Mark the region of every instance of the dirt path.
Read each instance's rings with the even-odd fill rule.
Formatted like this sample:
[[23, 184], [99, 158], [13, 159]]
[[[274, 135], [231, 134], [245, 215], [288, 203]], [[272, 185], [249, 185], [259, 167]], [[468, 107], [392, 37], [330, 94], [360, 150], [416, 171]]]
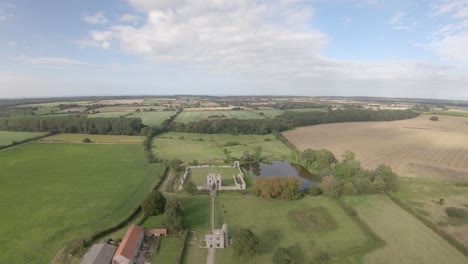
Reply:
[[[215, 201], [216, 191], [212, 190], [210, 195], [211, 199], [211, 212], [210, 217], [211, 229], [215, 229], [215, 210], [214, 205], [215, 207]], [[214, 248], [208, 248], [207, 258], [206, 260], [206, 264], [215, 264], [215, 259], [216, 249]]]
[[162, 184], [160, 185], [159, 190], [159, 191], [163, 192], [167, 192], [170, 188], [170, 187], [174, 180], [176, 176], [176, 174], [171, 168], [170, 170], [167, 174]]

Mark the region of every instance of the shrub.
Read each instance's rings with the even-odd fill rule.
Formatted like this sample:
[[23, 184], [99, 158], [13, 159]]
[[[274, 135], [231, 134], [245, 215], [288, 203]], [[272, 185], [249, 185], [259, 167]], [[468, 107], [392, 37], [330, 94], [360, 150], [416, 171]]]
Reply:
[[440, 198], [439, 203], [441, 205], [443, 205], [445, 201], [444, 198]]
[[438, 119], [439, 121], [438, 116], [433, 116], [428, 120], [434, 121], [438, 121]]
[[313, 196], [317, 196], [321, 194], [322, 193], [320, 189], [317, 185], [312, 185], [314, 186], [310, 187], [308, 191], [309, 195]]
[[449, 207], [445, 209], [446, 212], [449, 217], [460, 218], [465, 218], [465, 210], [461, 208], [451, 207]]
[[89, 138], [85, 138], [81, 141], [84, 143], [91, 143], [92, 142]]
[[240, 143], [238, 142], [228, 142], [223, 145], [225, 146], [233, 146], [240, 145]]

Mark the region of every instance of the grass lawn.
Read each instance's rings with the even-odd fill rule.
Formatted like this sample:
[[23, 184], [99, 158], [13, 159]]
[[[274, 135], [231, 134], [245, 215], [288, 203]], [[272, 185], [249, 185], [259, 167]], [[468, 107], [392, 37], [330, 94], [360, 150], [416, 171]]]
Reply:
[[280, 115], [284, 113], [284, 110], [277, 109], [271, 108], [270, 109], [266, 109], [254, 110], [255, 113], [259, 114], [263, 113], [264, 116], [270, 118], [275, 118], [275, 117]]
[[170, 160], [175, 159], [179, 159], [183, 161], [189, 161], [198, 160], [199, 162], [206, 163], [210, 161], [216, 161], [221, 162], [224, 155], [221, 149], [217, 147], [214, 142], [202, 141], [181, 140], [175, 139], [154, 138], [152, 145], [153, 149], [152, 150], [155, 155], [159, 158]]
[[[183, 261], [182, 263], [187, 264], [191, 264], [198, 263], [202, 264], [206, 262], [207, 253], [207, 249], [203, 248], [201, 248], [197, 245], [193, 243], [190, 242], [192, 242], [190, 236], [189, 238], [190, 243], [187, 243], [184, 254]], [[219, 261], [215, 262], [218, 263], [218, 262]]]
[[413, 264], [449, 263], [453, 264], [458, 263], [467, 263], [467, 259], [464, 255], [410, 214], [405, 211], [387, 197], [382, 195], [372, 195], [368, 196], [360, 196], [346, 197], [345, 200], [349, 204], [356, 210], [360, 218], [382, 239], [386, 242], [386, 245], [367, 255], [363, 258], [363, 263], [379, 263], [384, 264], [391, 263], [406, 264], [404, 263]]
[[87, 236], [98, 230], [112, 225], [129, 214], [144, 198], [155, 182], [164, 173], [163, 165], [147, 163], [140, 145], [57, 144], [28, 143], [17, 147], [0, 151], [0, 198], [1, 202], [0, 207], [0, 247], [2, 251], [0, 263], [49, 263], [64, 243]]
[[[219, 207], [218, 211], [219, 223], [226, 222], [231, 233], [240, 228], [249, 228], [259, 237], [260, 241], [258, 252], [254, 257], [252, 263], [272, 263], [272, 256], [278, 247], [288, 248], [296, 258], [296, 263], [309, 263], [318, 252], [327, 252], [333, 260], [341, 259], [349, 252], [365, 246], [369, 238], [360, 228], [339, 206], [335, 200], [324, 197], [308, 197], [295, 201], [272, 200], [262, 199], [251, 196], [246, 197], [237, 195], [222, 194], [217, 197]], [[242, 263], [239, 259], [233, 256], [232, 248], [216, 251], [217, 264]]]
[[112, 135], [108, 135], [74, 134], [58, 134], [52, 136], [41, 139], [41, 141], [49, 142], [70, 143], [82, 143], [84, 138], [88, 138], [94, 143], [113, 143], [124, 144], [122, 143], [131, 144], [138, 144], [144, 142], [144, 137], [140, 136], [132, 136]]
[[161, 237], [159, 241], [158, 247], [158, 251], [154, 255], [151, 263], [153, 264], [168, 263], [176, 263], [179, 255], [180, 249], [183, 245], [184, 241], [178, 236], [168, 236], [166, 237]]
[[191, 170], [190, 168], [190, 173], [189, 180], [193, 181], [197, 186], [202, 185], [206, 185], [207, 183], [207, 175], [210, 173], [221, 174], [222, 181], [222, 185], [224, 186], [235, 185], [232, 175], [238, 175], [239, 173], [239, 169], [229, 168], [192, 168]]
[[36, 132], [22, 132], [4, 131], [0, 131], [0, 146], [5, 146], [10, 145], [13, 141], [17, 141], [17, 142], [31, 138], [32, 138], [44, 135], [44, 133]]
[[132, 113], [126, 112], [101, 112], [103, 113], [89, 114], [88, 113], [88, 118], [114, 118], [125, 117], [131, 114]]
[[[291, 149], [271, 135], [242, 135], [220, 134], [206, 134], [169, 132], [156, 137], [153, 141], [153, 151], [157, 157], [168, 159], [179, 159], [185, 162], [189, 162], [197, 159], [201, 164], [210, 162], [216, 162], [220, 163], [227, 157], [224, 153], [224, 149], [228, 150], [229, 155], [233, 157], [240, 158], [246, 150], [252, 154], [259, 145], [262, 149], [262, 157], [268, 160], [286, 160], [290, 158], [291, 153]], [[234, 146], [224, 146], [229, 142], [235, 142], [239, 144]]]
[[133, 113], [130, 115], [125, 117], [134, 118], [138, 118], [142, 119], [142, 123], [145, 125], [150, 126], [157, 126], [162, 124], [164, 120], [168, 119], [168, 118], [176, 113], [175, 111], [163, 111], [159, 112], [147, 112]]
[[265, 117], [254, 112], [243, 110], [215, 110], [211, 111], [184, 111], [177, 116], [174, 122], [186, 123], [199, 121], [205, 119], [228, 119], [235, 118], [240, 120], [249, 119], [261, 119], [265, 118]]

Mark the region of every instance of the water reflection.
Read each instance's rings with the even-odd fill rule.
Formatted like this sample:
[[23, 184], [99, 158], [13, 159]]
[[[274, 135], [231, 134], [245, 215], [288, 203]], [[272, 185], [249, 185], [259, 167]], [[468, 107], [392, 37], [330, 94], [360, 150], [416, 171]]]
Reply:
[[317, 179], [317, 176], [312, 174], [305, 168], [297, 164], [291, 163], [287, 161], [273, 161], [268, 163], [254, 163], [245, 165], [246, 169], [252, 174], [254, 178], [269, 177], [277, 176], [286, 177], [294, 177], [298, 178], [301, 182], [301, 189], [305, 189], [309, 188], [314, 184]]

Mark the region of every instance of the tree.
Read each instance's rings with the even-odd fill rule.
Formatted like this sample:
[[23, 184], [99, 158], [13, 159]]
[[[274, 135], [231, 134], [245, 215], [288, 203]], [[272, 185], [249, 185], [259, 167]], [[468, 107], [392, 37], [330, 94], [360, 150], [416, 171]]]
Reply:
[[184, 190], [191, 195], [192, 195], [198, 190], [196, 184], [191, 181], [186, 181], [184, 184]]
[[143, 202], [142, 205], [143, 212], [148, 216], [157, 215], [164, 213], [165, 208], [166, 204], [166, 200], [162, 193], [156, 190], [153, 190], [146, 198]]
[[439, 120], [438, 116], [433, 116], [428, 120], [434, 121], [438, 121]]
[[249, 229], [242, 228], [237, 232], [234, 235], [234, 242], [233, 246], [234, 254], [242, 259], [244, 259], [248, 258], [252, 256], [256, 253], [257, 248], [259, 244], [259, 238]]
[[346, 195], [356, 195], [358, 193], [356, 189], [351, 181], [349, 181], [345, 183], [343, 187], [343, 194]]
[[335, 197], [335, 198], [340, 196], [341, 192], [341, 188], [340, 184], [337, 179], [333, 176], [325, 176], [322, 180], [320, 184], [320, 187], [324, 194], [328, 196]]
[[394, 173], [390, 167], [385, 165], [379, 165], [375, 171], [376, 176], [375, 177], [375, 178], [379, 178], [383, 180], [386, 186], [385, 185], [385, 190], [390, 191], [396, 191], [397, 187], [397, 180], [398, 176]]
[[273, 256], [273, 263], [278, 264], [290, 264], [294, 263], [294, 261], [291, 255], [286, 248], [279, 247], [275, 252]]
[[164, 226], [171, 232], [177, 233], [183, 230], [183, 210], [181, 205], [181, 201], [177, 199], [172, 199], [174, 200], [169, 201], [166, 206], [166, 210], [164, 214]]
[[85, 138], [81, 141], [84, 143], [91, 143], [92, 142], [89, 138]]

